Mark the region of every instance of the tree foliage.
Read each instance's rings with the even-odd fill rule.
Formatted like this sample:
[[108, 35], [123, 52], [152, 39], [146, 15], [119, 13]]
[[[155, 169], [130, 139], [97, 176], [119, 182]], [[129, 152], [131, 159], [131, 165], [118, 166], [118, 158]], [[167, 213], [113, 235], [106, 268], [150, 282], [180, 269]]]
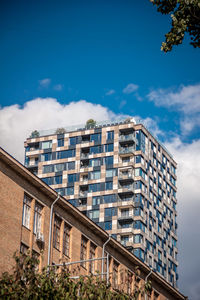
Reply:
[[92, 119], [88, 119], [90, 120], [87, 120], [86, 124], [86, 128], [88, 129], [93, 128], [96, 126], [96, 121]]
[[39, 132], [36, 130], [35, 130], [31, 133], [30, 138], [36, 138], [40, 136]]
[[166, 40], [162, 44], [161, 50], [165, 52], [171, 51], [173, 46], [181, 44], [185, 35], [185, 33], [189, 33], [191, 40], [190, 44], [194, 47], [200, 47], [200, 0], [150, 0], [153, 4], [153, 5], [157, 6], [157, 11], [163, 14], [171, 14], [172, 23], [171, 29], [165, 36]]
[[15, 300], [19, 299], [28, 300], [32, 299], [35, 300], [39, 299], [80, 300], [86, 299], [95, 300], [102, 300], [100, 299], [109, 300], [126, 300], [130, 299], [134, 300], [138, 299], [139, 294], [143, 293], [150, 288], [149, 282], [141, 288], [137, 288], [131, 296], [119, 290], [112, 290], [110, 285], [106, 285], [106, 281], [101, 280], [100, 276], [81, 276], [76, 280], [71, 279], [68, 270], [64, 268], [58, 272], [55, 267], [50, 269], [44, 268], [41, 273], [37, 271], [38, 259], [23, 254], [19, 256], [15, 256], [16, 265], [12, 274], [4, 273], [0, 279], [0, 299], [5, 300]]

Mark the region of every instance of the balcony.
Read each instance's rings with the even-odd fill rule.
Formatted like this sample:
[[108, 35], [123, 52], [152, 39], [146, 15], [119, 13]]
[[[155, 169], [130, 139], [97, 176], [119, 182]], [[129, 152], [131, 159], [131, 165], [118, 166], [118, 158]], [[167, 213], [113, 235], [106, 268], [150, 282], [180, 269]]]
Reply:
[[132, 193], [134, 193], [134, 185], [132, 184], [122, 184], [124, 185], [119, 185], [118, 188], [118, 190], [119, 188], [118, 193], [129, 193], [127, 192]]
[[126, 214], [124, 214], [119, 217], [118, 216], [118, 221], [121, 222], [123, 222], [124, 220], [124, 222], [128, 220], [133, 220], [133, 218], [134, 218], [132, 214], [128, 213]]
[[88, 191], [80, 191], [79, 196], [79, 197], [83, 198], [87, 198]]
[[119, 138], [119, 142], [135, 142], [135, 135], [133, 134], [128, 134], [126, 135], [120, 135]]
[[81, 154], [80, 158], [83, 159], [88, 159], [89, 157], [89, 153], [81, 153]]
[[123, 181], [121, 180], [126, 180], [130, 179], [128, 180], [133, 180], [133, 172], [120, 172], [119, 174], [119, 178], [118, 176], [119, 180]]
[[134, 147], [122, 147], [120, 148], [119, 149], [119, 154], [130, 154], [134, 152], [135, 151]]

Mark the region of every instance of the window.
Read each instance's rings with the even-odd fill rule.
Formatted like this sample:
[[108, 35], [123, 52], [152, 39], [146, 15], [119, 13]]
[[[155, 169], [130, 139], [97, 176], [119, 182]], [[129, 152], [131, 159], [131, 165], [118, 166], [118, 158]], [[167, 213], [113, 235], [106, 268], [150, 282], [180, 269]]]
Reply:
[[28, 227], [26, 228], [30, 229], [30, 221], [31, 207], [31, 203], [32, 199], [27, 195], [25, 193], [23, 203], [23, 218], [22, 222], [23, 226]]
[[78, 136], [76, 137], [70, 137], [69, 142], [70, 145], [76, 145], [78, 143], [79, 137]]
[[65, 146], [64, 145], [64, 138], [60, 138], [59, 140], [58, 138], [57, 145], [59, 147]]
[[43, 182], [44, 182], [49, 185], [60, 184], [62, 183], [62, 175], [58, 175], [60, 176], [49, 177], [41, 178]]
[[76, 152], [75, 149], [72, 149], [68, 150], [60, 151], [56, 152], [56, 159], [61, 159], [65, 158], [74, 157]]
[[90, 159], [89, 164], [89, 165], [93, 167], [97, 166], [101, 166], [101, 158], [93, 158], [95, 159]]
[[144, 251], [143, 250], [139, 248], [135, 248], [133, 252], [134, 252], [134, 256], [135, 255], [139, 258], [143, 260], [144, 260]]
[[[83, 236], [82, 235], [81, 244], [80, 259], [81, 260], [86, 260], [87, 254], [87, 242], [88, 240]], [[81, 266], [85, 268], [86, 268], [86, 262], [81, 262]]]
[[103, 203], [112, 203], [116, 202], [116, 195], [115, 194], [112, 194], [108, 195], [104, 195], [103, 198]]
[[94, 133], [96, 134], [92, 134], [91, 133], [90, 138], [91, 143], [93, 141], [97, 142], [101, 142], [101, 133]]
[[99, 171], [92, 171], [94, 172], [90, 172], [90, 178], [91, 180], [96, 179], [100, 179], [101, 175], [101, 172]]
[[113, 156], [107, 156], [109, 157], [104, 157], [103, 160], [105, 165], [113, 165]]
[[158, 259], [161, 260], [162, 260], [162, 253], [159, 249], [158, 251]]
[[54, 168], [53, 167], [55, 166], [51, 165], [46, 165], [44, 166], [43, 167], [43, 173], [49, 173], [54, 172]]
[[60, 234], [61, 220], [56, 216], [55, 215], [54, 223], [54, 227], [53, 242], [53, 247], [59, 250], [60, 246]]
[[75, 169], [75, 161], [71, 161], [73, 162], [68, 162], [67, 165], [67, 170], [71, 170]]
[[114, 148], [113, 144], [105, 144], [104, 147], [104, 151], [107, 152], [112, 152]]
[[130, 162], [130, 156], [126, 157], [122, 157], [122, 163], [126, 163]]
[[106, 171], [106, 178], [111, 177], [111, 178], [117, 175], [117, 169], [109, 169], [107, 170]]
[[129, 236], [127, 235], [123, 236], [121, 236], [121, 241], [122, 245], [126, 246], [125, 245], [129, 242]]
[[112, 228], [112, 221], [106, 221], [105, 223], [104, 221], [104, 226], [105, 230], [111, 230]]
[[74, 193], [74, 187], [66, 187], [65, 190], [65, 195], [70, 196], [68, 195], [73, 195]]
[[105, 213], [104, 211], [105, 217], [110, 217], [118, 215], [117, 214], [117, 208], [116, 207], [113, 207], [109, 208], [105, 208]]
[[52, 154], [50, 151], [49, 153], [45, 153], [41, 154], [41, 161], [44, 162], [42, 161], [47, 161], [52, 160]]
[[[95, 259], [96, 246], [91, 242], [90, 243], [90, 257], [88, 258], [92, 259]], [[95, 270], [95, 261], [91, 261], [89, 265], [89, 272], [93, 274], [94, 274]]]
[[113, 269], [112, 280], [112, 284], [113, 288], [117, 288], [118, 286], [118, 267], [119, 267], [118, 263], [114, 261], [113, 264]]
[[54, 190], [60, 195], [63, 196], [65, 195], [65, 189], [63, 188], [58, 188]]
[[34, 217], [34, 233], [36, 234], [37, 232], [41, 232], [41, 228], [42, 212], [42, 208], [43, 208], [40, 204], [36, 202], [35, 204]]
[[68, 182], [71, 183], [75, 182], [79, 179], [77, 178], [78, 176], [77, 175], [79, 174], [68, 174]]
[[20, 248], [20, 253], [23, 254], [27, 254], [29, 247], [23, 243], [21, 243]]
[[89, 187], [89, 192], [96, 192], [101, 190], [101, 186], [100, 183], [95, 183], [97, 184], [90, 184]]
[[94, 219], [99, 218], [99, 210], [92, 210], [88, 212], [88, 214], [89, 218]]
[[99, 205], [100, 203], [100, 196], [96, 196], [94, 197], [93, 197], [92, 201], [92, 205]]
[[70, 233], [71, 227], [67, 224], [65, 222], [64, 226], [63, 241], [63, 254], [69, 257], [70, 255]]
[[135, 163], [141, 163], [141, 156], [139, 155], [138, 154], [135, 158]]
[[94, 146], [90, 147], [90, 154], [97, 154], [102, 152], [102, 145], [98, 145], [100, 146]]
[[142, 239], [142, 235], [139, 234], [135, 234], [134, 237], [134, 243], [137, 243], [135, 244], [140, 243], [141, 243]]
[[65, 164], [63, 163], [61, 164], [55, 164], [54, 167], [54, 172], [59, 172], [65, 170]]
[[52, 141], [46, 141], [42, 142], [42, 149], [50, 149], [52, 146]]
[[133, 223], [132, 221], [124, 221], [120, 223], [122, 224], [118, 227], [122, 229], [125, 228], [131, 228]]
[[112, 190], [113, 188], [113, 182], [111, 181], [107, 181], [109, 182], [105, 182], [105, 190]]
[[121, 209], [121, 217], [128, 217], [129, 215], [129, 209]]
[[114, 131], [108, 131], [107, 134], [107, 140], [114, 140]]

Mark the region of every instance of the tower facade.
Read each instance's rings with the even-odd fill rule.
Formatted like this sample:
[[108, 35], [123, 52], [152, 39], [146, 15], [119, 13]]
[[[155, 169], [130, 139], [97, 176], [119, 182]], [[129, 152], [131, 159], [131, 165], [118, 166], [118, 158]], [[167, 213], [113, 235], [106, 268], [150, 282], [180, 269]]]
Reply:
[[92, 128], [86, 128], [82, 126], [71, 128], [61, 128], [46, 132], [35, 132], [25, 143], [25, 166], [69, 201], [97, 224], [108, 232], [117, 240], [144, 262], [156, 271], [176, 288], [178, 276], [177, 271], [177, 251], [176, 194], [176, 163], [168, 152], [142, 124], [136, 124], [132, 119], [123, 121], [97, 124]]

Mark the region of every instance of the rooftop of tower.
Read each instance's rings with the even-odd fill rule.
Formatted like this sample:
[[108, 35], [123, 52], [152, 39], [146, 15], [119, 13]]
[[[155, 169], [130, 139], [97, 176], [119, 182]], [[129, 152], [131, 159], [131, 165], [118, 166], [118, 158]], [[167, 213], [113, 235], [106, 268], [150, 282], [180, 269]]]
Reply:
[[[148, 131], [152, 136], [161, 146], [168, 154], [173, 160], [173, 156], [158, 138], [157, 136], [152, 133], [152, 132], [141, 119], [137, 119], [129, 117], [130, 118], [122, 118], [110, 120], [99, 121], [95, 121], [95, 126], [90, 128], [88, 128], [86, 127], [86, 123], [63, 127], [62, 125], [62, 127], [63, 133], [75, 132], [76, 131], [88, 130], [92, 129], [112, 126], [126, 124], [131, 123], [139, 125], [143, 125]], [[60, 128], [52, 128], [54, 129], [40, 130], [38, 132], [40, 137], [58, 134], [57, 131]]]

